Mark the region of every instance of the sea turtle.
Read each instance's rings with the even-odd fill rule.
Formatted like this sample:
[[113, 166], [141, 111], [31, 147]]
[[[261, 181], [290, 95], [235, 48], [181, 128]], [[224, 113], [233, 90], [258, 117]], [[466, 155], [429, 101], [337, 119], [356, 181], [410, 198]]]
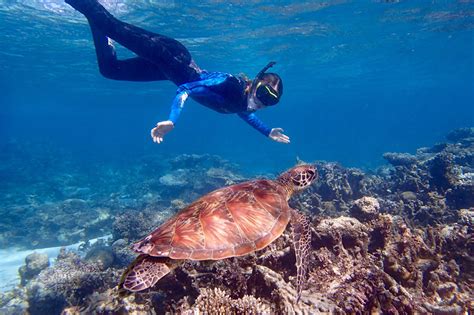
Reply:
[[133, 250], [140, 254], [125, 272], [120, 285], [130, 291], [140, 291], [151, 287], [177, 265], [176, 260], [215, 260], [244, 255], [265, 248], [282, 234], [290, 220], [296, 256], [297, 278], [297, 295], [299, 299], [306, 274], [311, 234], [307, 218], [289, 206], [288, 201], [293, 194], [309, 186], [318, 177], [316, 168], [312, 165], [305, 164], [296, 166], [283, 173], [275, 180], [259, 179], [221, 188], [207, 194], [180, 211], [150, 234], [132, 246]]

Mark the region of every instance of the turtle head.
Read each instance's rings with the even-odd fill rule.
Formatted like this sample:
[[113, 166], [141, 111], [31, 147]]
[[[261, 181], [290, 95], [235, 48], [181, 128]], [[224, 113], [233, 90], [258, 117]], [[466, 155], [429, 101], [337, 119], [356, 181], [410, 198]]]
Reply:
[[315, 166], [311, 164], [302, 164], [294, 167], [288, 170], [280, 175], [277, 180], [292, 192], [299, 191], [304, 189], [310, 186], [312, 182], [316, 180], [318, 176], [317, 170]]

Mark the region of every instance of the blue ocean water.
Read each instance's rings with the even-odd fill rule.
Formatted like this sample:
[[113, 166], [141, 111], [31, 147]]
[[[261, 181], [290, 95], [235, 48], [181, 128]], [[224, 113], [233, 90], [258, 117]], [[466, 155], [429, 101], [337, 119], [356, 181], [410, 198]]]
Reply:
[[[441, 141], [448, 131], [456, 127], [472, 126], [474, 122], [474, 40], [474, 6], [472, 1], [279, 1], [103, 1], [104, 5], [120, 19], [178, 39], [188, 47], [197, 63], [204, 69], [246, 74], [252, 78], [269, 60], [278, 62], [273, 70], [283, 77], [284, 95], [279, 105], [257, 113], [270, 127], [282, 127], [292, 140], [290, 145], [279, 144], [265, 138], [234, 115], [221, 115], [189, 100], [174, 131], [167, 136], [163, 144], [157, 145], [150, 140], [149, 131], [159, 120], [166, 120], [176, 87], [169, 82], [138, 83], [113, 81], [103, 78], [98, 72], [91, 35], [85, 19], [60, 0], [5, 0], [0, 2], [0, 141], [38, 142], [46, 141], [70, 152], [79, 158], [108, 160], [142, 155], [148, 152], [163, 154], [198, 153], [218, 154], [251, 170], [277, 170], [288, 167], [297, 159], [338, 161], [346, 166], [374, 167], [384, 162], [380, 156], [387, 151], [413, 151], [418, 147]], [[132, 54], [118, 46], [119, 57], [124, 58]]]

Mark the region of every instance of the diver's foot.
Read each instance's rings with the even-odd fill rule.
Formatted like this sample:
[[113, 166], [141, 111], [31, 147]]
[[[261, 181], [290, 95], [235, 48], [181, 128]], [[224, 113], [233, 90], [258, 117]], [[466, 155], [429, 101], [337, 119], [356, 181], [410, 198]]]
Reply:
[[66, 0], [64, 1], [76, 10], [85, 15], [93, 10], [99, 6], [100, 6], [99, 2], [96, 0]]

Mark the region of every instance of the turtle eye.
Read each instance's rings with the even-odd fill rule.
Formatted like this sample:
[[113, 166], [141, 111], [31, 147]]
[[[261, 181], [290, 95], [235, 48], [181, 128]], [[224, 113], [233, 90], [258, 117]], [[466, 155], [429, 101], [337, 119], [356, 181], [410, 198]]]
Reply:
[[292, 181], [295, 186], [300, 186], [301, 183], [299, 182], [301, 181], [295, 178], [293, 178]]
[[306, 180], [305, 177], [303, 173], [298, 173], [300, 174], [295, 175], [292, 179], [293, 184], [296, 186], [303, 187]]

